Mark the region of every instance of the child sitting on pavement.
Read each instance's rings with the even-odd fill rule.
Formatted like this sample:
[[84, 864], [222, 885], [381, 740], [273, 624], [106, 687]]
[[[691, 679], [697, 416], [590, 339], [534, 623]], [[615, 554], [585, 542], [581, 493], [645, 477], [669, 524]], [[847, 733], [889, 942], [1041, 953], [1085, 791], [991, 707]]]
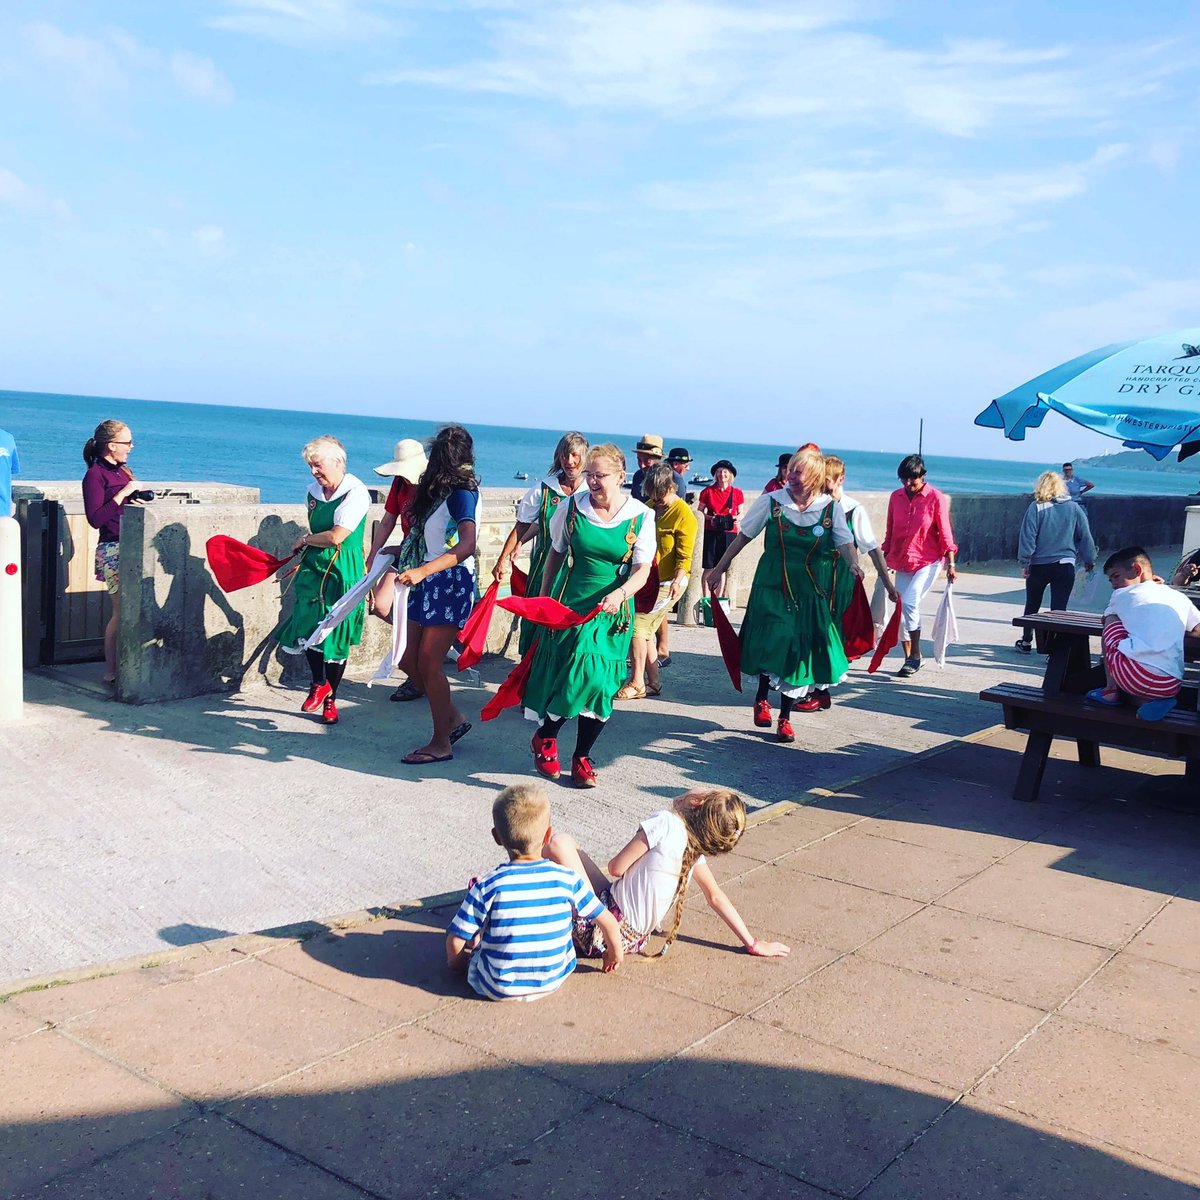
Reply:
[[1200, 628], [1200, 614], [1187, 597], [1162, 582], [1155, 574], [1146, 550], [1136, 546], [1117, 551], [1104, 563], [1104, 571], [1114, 591], [1103, 617], [1102, 637], [1107, 685], [1088, 692], [1088, 700], [1111, 707], [1122, 705], [1124, 694], [1139, 702], [1137, 718], [1157, 722], [1174, 709], [1184, 670], [1184, 637]]
[[508, 852], [509, 860], [480, 880], [473, 880], [447, 934], [447, 962], [452, 969], [466, 970], [469, 984], [483, 997], [496, 1000], [536, 1000], [557, 990], [577, 964], [572, 938], [574, 915], [592, 920], [607, 933], [610, 949], [603, 954], [603, 971], [616, 970], [623, 958], [618, 923], [579, 875], [541, 856], [552, 835], [549, 800], [536, 784], [520, 784], [503, 789], [493, 802], [493, 839]]
[[[625, 953], [642, 953], [653, 932], [659, 929], [674, 901], [674, 916], [660, 955], [665, 953], [677, 936], [689, 881], [693, 876], [711, 907], [752, 955], [775, 958], [789, 954], [789, 947], [781, 943], [761, 942], [750, 932], [731, 901], [719, 887], [704, 857], [732, 851], [746, 828], [746, 811], [742, 799], [729, 789], [694, 789], [676, 798], [670, 808], [656, 812], [642, 821], [638, 832], [608, 864], [608, 871], [617, 878], [612, 882], [567, 834], [555, 834], [542, 853], [557, 863], [567, 866], [588, 882], [608, 908], [605, 915], [620, 922], [621, 945]], [[613, 934], [606, 923], [581, 912], [576, 920], [575, 943], [577, 952], [585, 957], [607, 956]]]

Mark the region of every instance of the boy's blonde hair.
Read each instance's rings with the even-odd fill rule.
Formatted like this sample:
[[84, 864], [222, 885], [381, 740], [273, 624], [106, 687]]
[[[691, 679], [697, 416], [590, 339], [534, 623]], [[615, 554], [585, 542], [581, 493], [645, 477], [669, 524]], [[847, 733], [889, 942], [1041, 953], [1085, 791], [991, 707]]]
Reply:
[[1057, 499], [1064, 499], [1069, 498], [1069, 491], [1062, 476], [1056, 472], [1049, 470], [1042, 473], [1036, 481], [1033, 494], [1034, 501], [1040, 503], [1052, 502]]
[[523, 855], [532, 854], [540, 850], [550, 823], [550, 804], [547, 796], [537, 784], [523, 783], [504, 788], [493, 802], [492, 813], [495, 832], [500, 842], [506, 850]]
[[741, 797], [730, 789], [714, 788], [700, 793], [700, 803], [685, 809], [681, 815], [687, 829], [687, 846], [683, 858], [676, 892], [674, 915], [663, 946], [657, 956], [664, 954], [676, 938], [681, 923], [683, 908], [692, 870], [698, 858], [704, 855], [712, 856], [730, 851], [737, 845], [746, 828], [746, 807]]
[[825, 492], [829, 492], [832, 486], [845, 478], [846, 470], [844, 460], [834, 455], [826, 455], [824, 459], [825, 467]]

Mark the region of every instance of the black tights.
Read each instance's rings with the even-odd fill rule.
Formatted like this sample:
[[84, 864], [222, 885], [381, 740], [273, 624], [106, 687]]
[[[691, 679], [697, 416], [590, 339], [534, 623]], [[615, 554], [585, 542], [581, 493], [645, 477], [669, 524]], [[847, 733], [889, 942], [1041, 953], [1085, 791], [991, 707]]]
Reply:
[[[606, 724], [596, 718], [581, 715], [577, 720], [577, 736], [574, 757], [589, 757], [596, 741]], [[546, 717], [538, 730], [538, 736], [544, 738], [557, 738], [560, 731], [566, 720]]]
[[309, 649], [305, 653], [312, 677], [313, 686], [323, 683], [328, 683], [331, 689], [331, 696], [336, 697], [337, 691], [344, 675], [346, 666], [346, 662], [326, 662], [322, 651]]
[[[760, 673], [758, 678], [759, 682], [756, 697], [756, 703], [768, 700], [770, 689], [770, 683], [768, 675]], [[789, 719], [794, 703], [793, 698], [781, 693], [780, 698], [780, 719]]]

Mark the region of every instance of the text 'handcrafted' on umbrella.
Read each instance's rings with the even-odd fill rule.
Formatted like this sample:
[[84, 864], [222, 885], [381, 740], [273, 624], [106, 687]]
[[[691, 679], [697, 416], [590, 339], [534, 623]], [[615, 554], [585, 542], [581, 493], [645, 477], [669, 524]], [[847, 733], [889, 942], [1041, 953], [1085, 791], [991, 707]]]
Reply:
[[1010, 440], [1024, 441], [1026, 430], [1039, 427], [1049, 411], [1056, 411], [1088, 429], [1121, 440], [1128, 448], [1144, 450], [1161, 461], [1178, 445], [1180, 461], [1200, 451], [1200, 329], [1192, 329], [1147, 339], [1110, 345], [1066, 362], [991, 402], [975, 419], [976, 426], [1001, 429]]

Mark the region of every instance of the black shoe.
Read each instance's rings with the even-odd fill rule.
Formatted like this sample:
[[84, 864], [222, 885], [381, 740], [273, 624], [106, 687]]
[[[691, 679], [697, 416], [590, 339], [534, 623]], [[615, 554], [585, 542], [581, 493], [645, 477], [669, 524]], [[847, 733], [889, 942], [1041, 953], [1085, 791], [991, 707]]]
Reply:
[[668, 656], [657, 658], [657, 667], [660, 669], [668, 668], [671, 664], [671, 658], [669, 654]]
[[910, 677], [916, 673], [921, 669], [922, 661], [920, 658], [908, 658], [896, 673], [898, 677], [906, 678]]
[[390, 697], [390, 701], [406, 702], [423, 698], [424, 694], [415, 686], [411, 680], [407, 680], [394, 690]]

